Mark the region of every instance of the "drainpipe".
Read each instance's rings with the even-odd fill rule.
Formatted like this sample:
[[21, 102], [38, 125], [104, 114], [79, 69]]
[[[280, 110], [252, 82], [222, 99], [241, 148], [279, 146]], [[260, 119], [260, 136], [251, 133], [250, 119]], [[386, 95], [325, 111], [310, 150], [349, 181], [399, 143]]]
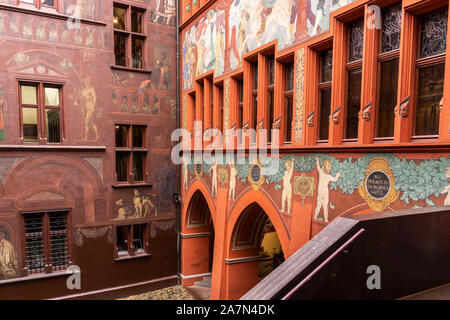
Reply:
[[[180, 61], [179, 38], [179, 19], [180, 21], [179, 12], [180, 14], [179, 5], [180, 1], [178, 0], [174, 2], [176, 2], [176, 124], [177, 128], [180, 128], [180, 69]], [[177, 266], [178, 284], [180, 284], [181, 264], [181, 241], [180, 237], [181, 227], [181, 202], [177, 200], [176, 207], [176, 222], [177, 244]], [[179, 165], [176, 171], [177, 172], [176, 185], [176, 191], [181, 198], [181, 182], [180, 184], [181, 175], [180, 174], [181, 166]]]

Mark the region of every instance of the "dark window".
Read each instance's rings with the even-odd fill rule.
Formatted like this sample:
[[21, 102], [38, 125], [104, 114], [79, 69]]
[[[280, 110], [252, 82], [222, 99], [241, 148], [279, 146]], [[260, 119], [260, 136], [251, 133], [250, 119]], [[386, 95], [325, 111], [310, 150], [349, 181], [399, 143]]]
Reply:
[[60, 143], [62, 134], [61, 117], [62, 104], [61, 99], [61, 87], [56, 85], [41, 83], [20, 83], [20, 98], [23, 142], [48, 143]]
[[275, 61], [274, 56], [268, 56], [268, 67], [267, 69], [268, 75], [267, 96], [267, 114], [265, 120], [267, 124], [267, 142], [271, 144], [272, 134], [272, 130], [274, 118], [274, 90], [275, 68]]
[[132, 7], [128, 5], [118, 3], [114, 3], [113, 12], [114, 39], [115, 66], [129, 67], [137, 69], [144, 69], [143, 60], [145, 52], [145, 44], [146, 38], [143, 25], [145, 10], [140, 8]]
[[364, 19], [360, 19], [350, 24], [349, 29], [348, 60], [347, 67], [347, 99], [345, 111], [345, 126], [344, 139], [357, 139], [358, 133], [358, 115], [360, 110], [362, 65], [364, 30]]
[[375, 137], [379, 138], [386, 137], [393, 137], [394, 133], [394, 122], [395, 118], [394, 111], [397, 101], [398, 78], [401, 20], [402, 11], [401, 2], [382, 9], [382, 17], [383, 21], [381, 37], [381, 52], [378, 57], [379, 67], [378, 104], [376, 115], [376, 126]]
[[116, 251], [118, 257], [129, 256], [133, 256], [137, 254], [144, 253], [149, 254], [148, 234], [148, 224], [136, 224], [134, 225], [125, 225], [116, 227]]
[[[237, 123], [236, 127], [239, 129], [242, 129], [244, 116], [243, 111], [243, 100], [244, 94], [243, 81], [241, 80], [237, 80], [238, 94], [238, 106], [237, 119]], [[242, 146], [243, 141], [242, 140], [242, 130], [240, 130], [239, 133], [238, 140], [238, 144]]]
[[258, 64], [253, 62], [252, 67], [252, 110], [251, 108], [252, 114], [252, 120], [251, 127], [256, 130], [251, 138], [251, 142], [256, 144], [256, 132], [258, 124]]
[[[117, 182], [125, 182], [129, 183], [138, 182], [144, 182], [147, 176], [146, 165], [145, 166], [147, 153], [146, 144], [146, 133], [147, 127], [140, 125], [116, 124], [115, 127], [115, 145], [116, 149], [115, 153], [116, 163], [116, 176]], [[129, 170], [131, 165], [131, 171]]]
[[440, 106], [443, 95], [446, 41], [448, 8], [446, 7], [423, 15], [420, 20], [420, 39], [419, 58], [416, 63], [417, 71], [417, 88], [415, 112], [415, 126], [414, 132], [415, 136], [427, 136], [438, 135], [439, 129]]
[[320, 54], [320, 81], [318, 86], [319, 88], [319, 103], [318, 126], [319, 124], [318, 133], [318, 141], [327, 141], [329, 134], [329, 119], [331, 107], [331, 101], [332, 59], [333, 53], [332, 49], [325, 51]]
[[292, 62], [284, 64], [284, 73], [285, 77], [284, 90], [284, 114], [285, 118], [284, 129], [284, 142], [291, 142], [292, 132], [293, 110], [293, 105], [294, 73], [294, 64], [295, 63]]
[[364, 28], [364, 19], [359, 19], [351, 24], [349, 30], [349, 57], [348, 61], [350, 62], [354, 61], [361, 60], [363, 55], [363, 50]]
[[45, 212], [23, 213], [25, 253], [24, 264], [28, 274], [39, 273], [43, 272], [47, 273], [66, 269], [69, 263], [70, 257], [69, 258], [67, 211], [56, 211], [52, 212]]
[[356, 139], [358, 135], [358, 114], [360, 110], [362, 70], [359, 68], [351, 70], [348, 71], [348, 84], [347, 99], [346, 124], [345, 139]]

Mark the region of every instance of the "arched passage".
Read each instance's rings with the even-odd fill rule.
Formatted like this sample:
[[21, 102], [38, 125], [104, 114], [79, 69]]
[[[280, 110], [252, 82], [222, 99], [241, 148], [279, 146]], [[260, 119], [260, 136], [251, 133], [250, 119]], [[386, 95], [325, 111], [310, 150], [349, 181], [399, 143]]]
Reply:
[[[226, 280], [225, 299], [238, 299], [255, 285], [259, 282], [260, 278], [272, 268], [280, 263], [284, 258], [284, 253], [288, 254], [289, 244], [289, 236], [284, 223], [275, 207], [268, 197], [259, 191], [249, 191], [247, 195], [240, 199], [231, 212], [228, 222], [227, 242], [228, 246], [225, 260], [226, 266]], [[270, 248], [262, 248], [262, 243], [265, 235], [270, 233], [274, 236], [272, 240], [275, 245], [269, 245]], [[265, 255], [262, 253], [266, 251]]]
[[197, 282], [209, 279], [210, 281], [213, 265], [214, 237], [214, 229], [213, 216], [208, 203], [203, 192], [199, 188], [187, 197], [188, 203], [183, 212], [181, 239], [181, 275], [182, 285], [189, 286], [193, 285]]

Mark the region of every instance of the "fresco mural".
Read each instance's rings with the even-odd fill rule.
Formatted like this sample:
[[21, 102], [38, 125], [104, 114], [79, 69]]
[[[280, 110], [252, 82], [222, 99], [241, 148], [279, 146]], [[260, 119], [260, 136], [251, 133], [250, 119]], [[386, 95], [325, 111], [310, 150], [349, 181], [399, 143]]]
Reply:
[[[353, 2], [355, 0], [308, 0], [304, 2], [297, 0], [233, 0], [220, 2], [194, 24], [183, 30], [183, 75], [184, 89], [189, 91], [193, 86], [193, 79], [205, 73], [214, 69], [216, 77], [240, 67], [243, 55], [276, 39], [278, 51], [292, 45], [297, 41], [329, 30], [330, 13]], [[217, 9], [223, 6], [223, 2], [228, 2], [225, 10]], [[229, 18], [225, 24], [225, 17]]]
[[118, 213], [117, 217], [112, 220], [138, 219], [149, 217], [152, 212], [154, 216], [158, 216], [158, 211], [156, 207], [152, 201], [152, 196], [156, 195], [140, 195], [139, 191], [135, 188], [131, 201], [131, 205], [122, 198], [118, 199], [115, 204], [118, 209], [117, 213]]
[[5, 139], [5, 126], [6, 122], [5, 115], [7, 112], [7, 108], [8, 108], [6, 96], [3, 84], [1, 82], [0, 85], [0, 141], [6, 140]]
[[184, 89], [189, 89], [193, 87], [193, 82], [196, 77], [204, 73], [214, 69], [216, 77], [222, 74], [224, 70], [225, 34], [225, 10], [213, 10], [207, 12], [205, 17], [201, 18], [198, 22], [187, 30], [184, 37], [184, 41], [182, 47], [183, 61]]
[[[362, 155], [339, 158], [329, 154], [317, 153], [316, 154], [300, 155], [289, 154], [279, 159], [278, 168], [274, 174], [265, 176], [263, 163], [267, 165], [274, 161], [266, 157], [255, 158], [250, 162], [246, 159], [219, 157], [201, 162], [201, 166], [188, 163], [184, 165], [192, 175], [184, 173], [184, 177], [202, 179], [207, 182], [204, 175], [195, 174], [200, 171], [211, 177], [211, 186], [214, 182], [214, 171], [223, 168], [230, 168], [230, 174], [228, 196], [229, 200], [235, 200], [236, 181], [242, 186], [249, 184], [253, 185], [259, 181], [263, 181], [261, 186], [273, 195], [278, 204], [280, 212], [291, 215], [291, 203], [294, 196], [300, 195], [303, 202], [306, 197], [314, 198], [313, 216], [315, 220], [329, 222], [337, 216], [357, 203], [365, 202], [373, 211], [382, 211], [393, 204], [398, 208], [417, 208], [426, 206], [449, 205], [450, 179], [450, 157], [439, 157], [421, 160], [413, 159], [408, 159], [404, 156], [400, 157], [394, 154], [383, 154], [371, 153]], [[261, 168], [261, 178], [256, 178], [254, 167], [256, 162]], [[345, 199], [349, 195], [353, 201], [342, 201], [338, 204], [333, 202], [338, 198]], [[233, 176], [238, 178], [233, 182]], [[245, 189], [240, 187], [238, 192]], [[219, 169], [212, 169], [217, 165]], [[237, 171], [232, 173], [232, 168]]]
[[11, 278], [16, 276], [17, 268], [18, 268], [18, 264], [14, 248], [11, 242], [10, 233], [9, 235], [8, 229], [0, 225], [0, 280]]
[[175, 26], [176, 22], [176, 4], [175, 0], [158, 0], [154, 1], [148, 0], [144, 0], [148, 3], [153, 4], [153, 7], [151, 11], [149, 19], [151, 22], [168, 25]]

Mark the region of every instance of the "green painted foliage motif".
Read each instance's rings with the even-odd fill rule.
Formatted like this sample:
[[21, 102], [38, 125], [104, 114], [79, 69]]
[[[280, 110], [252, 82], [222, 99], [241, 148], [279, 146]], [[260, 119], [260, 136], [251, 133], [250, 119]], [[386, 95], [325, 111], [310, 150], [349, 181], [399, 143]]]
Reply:
[[[376, 157], [383, 157], [388, 161], [395, 177], [395, 188], [402, 192], [401, 200], [408, 204], [412, 201], [425, 200], [428, 206], [435, 205], [429, 196], [439, 197], [442, 190], [450, 183], [445, 174], [446, 168], [450, 166], [450, 157], [441, 157], [437, 159], [417, 160], [409, 160], [404, 157], [399, 158], [393, 154], [385, 153], [371, 153], [356, 158], [350, 157], [343, 159], [336, 158], [330, 155], [319, 153], [320, 154], [297, 155], [287, 155], [278, 159], [273, 159], [269, 157], [260, 156], [259, 160], [263, 166], [263, 170], [267, 184], [274, 184], [275, 191], [282, 189], [281, 184], [285, 170], [285, 162], [294, 159], [294, 171], [299, 172], [313, 172], [316, 168], [316, 157], [322, 167], [324, 160], [329, 160], [332, 166], [331, 173], [334, 177], [339, 171], [341, 175], [337, 182], [330, 182], [330, 190], [339, 190], [344, 194], [353, 194], [365, 177], [365, 172], [371, 160]], [[238, 171], [237, 177], [241, 182], [246, 183], [248, 174], [252, 163], [246, 159], [234, 157], [234, 162]], [[227, 166], [230, 161], [223, 157], [218, 157], [219, 166]], [[211, 160], [203, 160], [204, 174], [209, 171]], [[194, 167], [191, 163], [187, 168], [194, 173]]]

